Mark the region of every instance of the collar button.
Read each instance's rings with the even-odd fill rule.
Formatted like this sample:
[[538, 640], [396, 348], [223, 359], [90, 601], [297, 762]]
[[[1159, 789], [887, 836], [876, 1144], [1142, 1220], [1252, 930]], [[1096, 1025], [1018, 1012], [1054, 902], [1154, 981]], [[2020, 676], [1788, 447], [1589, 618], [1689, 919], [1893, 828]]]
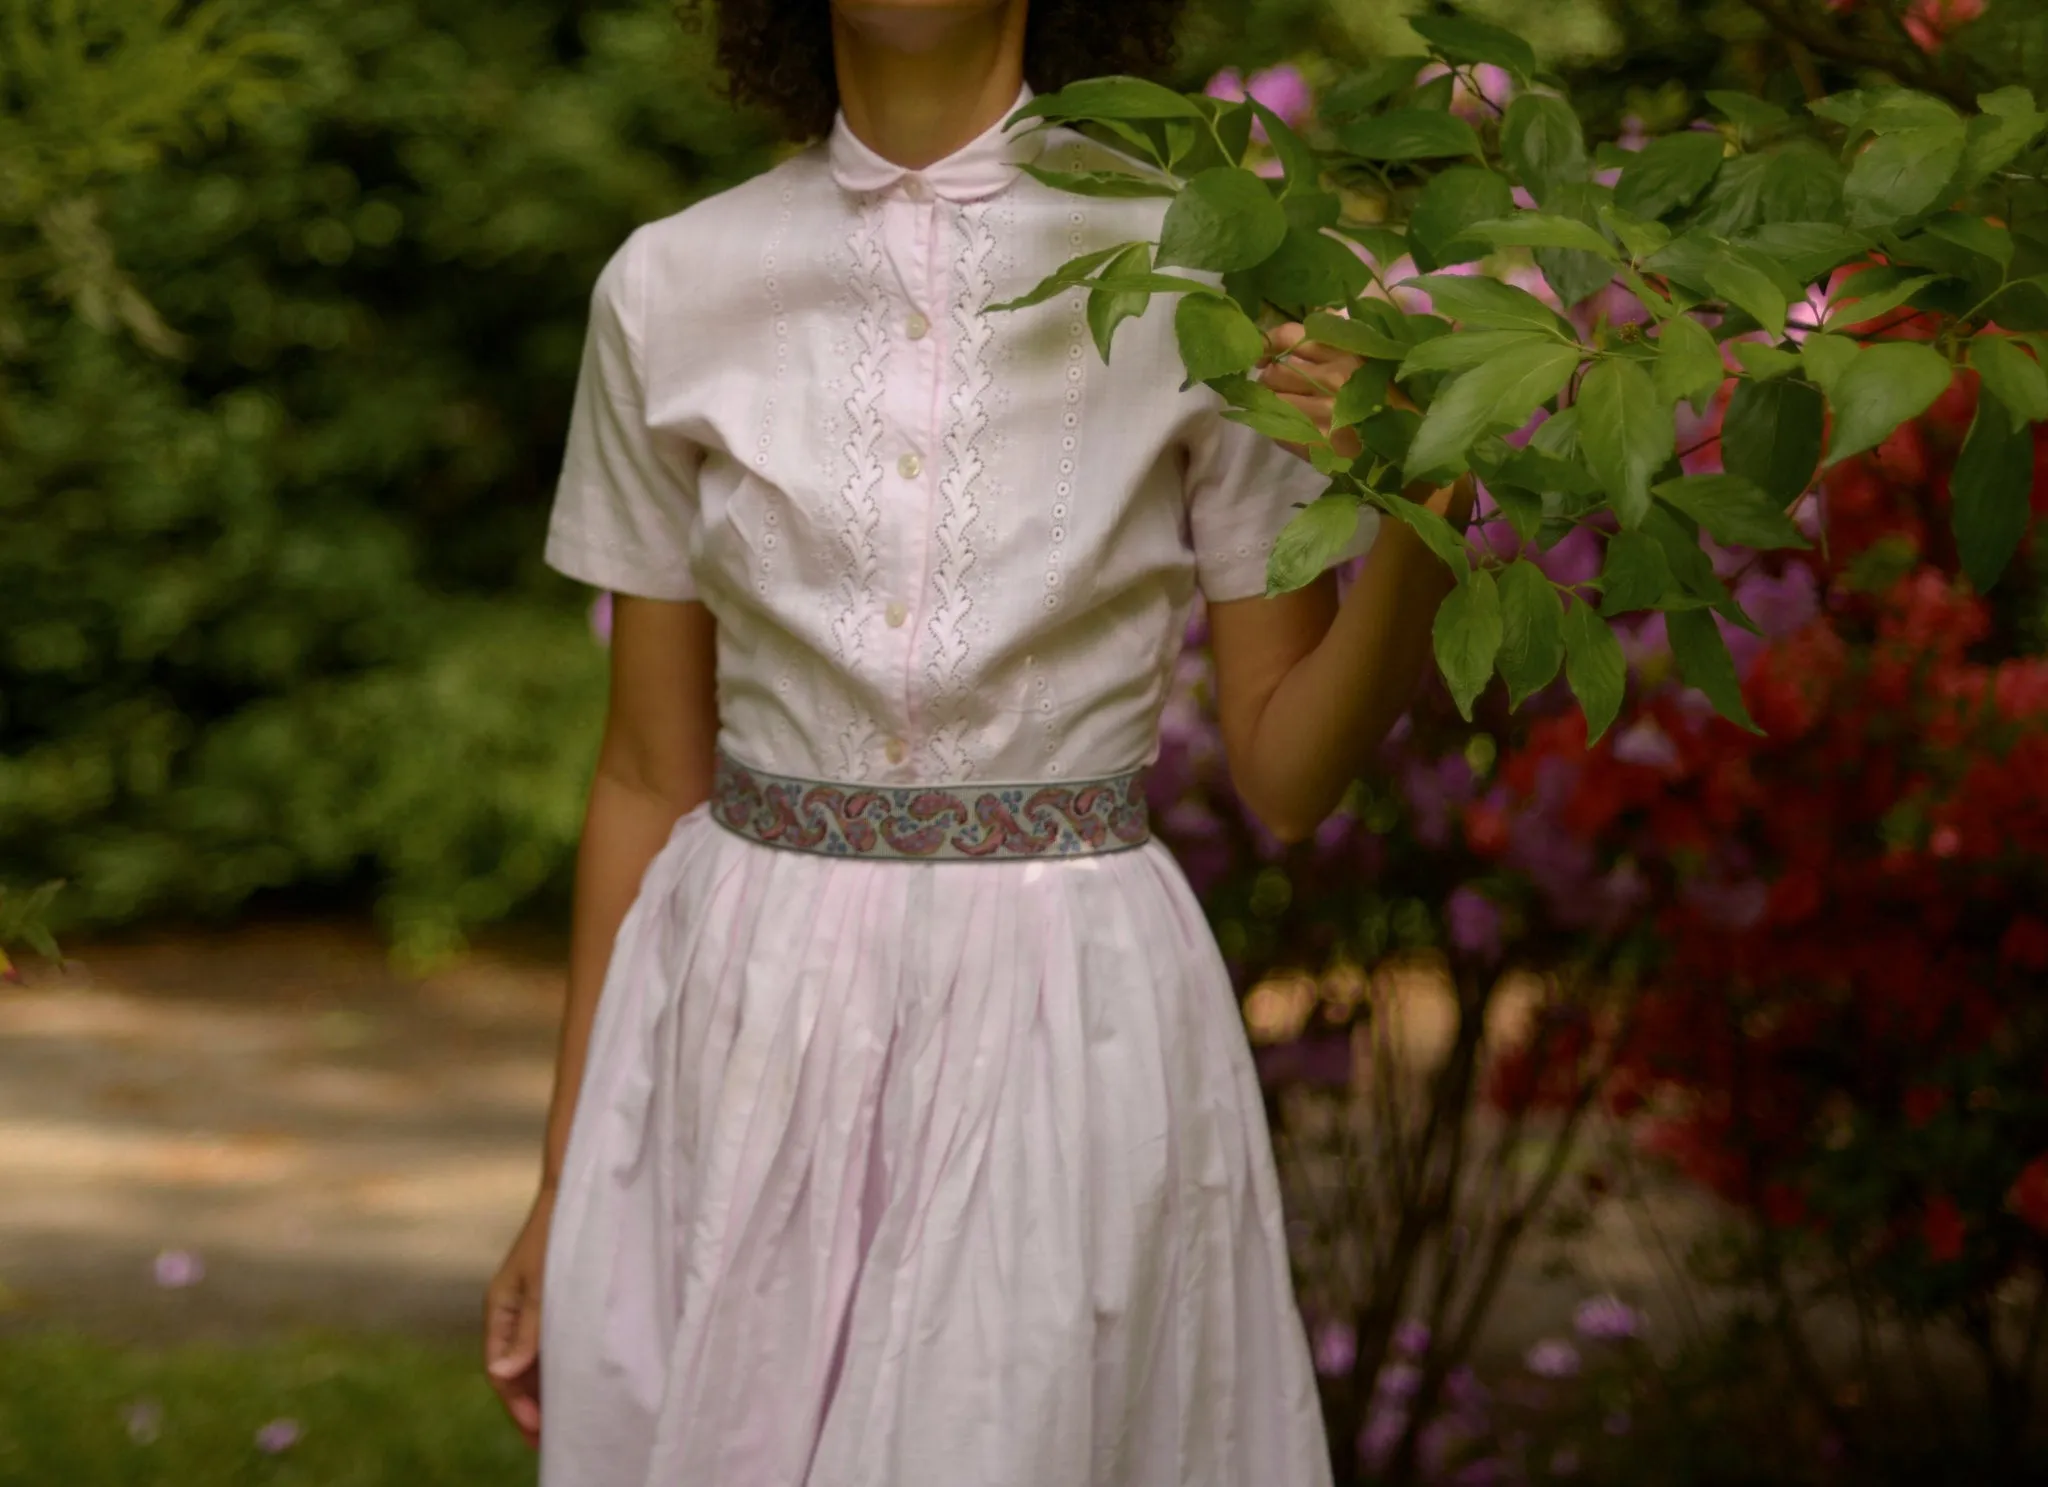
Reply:
[[920, 203], [930, 200], [931, 191], [928, 181], [920, 174], [912, 173], [905, 176], [902, 183], [905, 196], [911, 201]]

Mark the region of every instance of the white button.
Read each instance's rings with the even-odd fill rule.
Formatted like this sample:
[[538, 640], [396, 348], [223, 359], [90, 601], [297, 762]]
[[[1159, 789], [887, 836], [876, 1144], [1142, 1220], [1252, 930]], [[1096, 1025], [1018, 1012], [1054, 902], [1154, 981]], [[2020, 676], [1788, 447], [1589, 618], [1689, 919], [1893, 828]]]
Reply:
[[920, 175], [913, 173], [903, 177], [903, 190], [908, 199], [915, 202], [927, 201], [929, 194], [928, 182]]
[[885, 613], [886, 622], [890, 628], [900, 628], [905, 622], [907, 618], [907, 608], [902, 602], [891, 602], [887, 607]]
[[906, 319], [905, 332], [910, 340], [922, 340], [930, 331], [930, 322], [922, 312], [914, 312]]
[[901, 476], [906, 479], [915, 479], [922, 471], [922, 461], [916, 453], [905, 453], [900, 457], [897, 467]]
[[900, 764], [905, 757], [907, 749], [905, 742], [899, 738], [892, 737], [886, 741], [885, 752], [890, 764]]

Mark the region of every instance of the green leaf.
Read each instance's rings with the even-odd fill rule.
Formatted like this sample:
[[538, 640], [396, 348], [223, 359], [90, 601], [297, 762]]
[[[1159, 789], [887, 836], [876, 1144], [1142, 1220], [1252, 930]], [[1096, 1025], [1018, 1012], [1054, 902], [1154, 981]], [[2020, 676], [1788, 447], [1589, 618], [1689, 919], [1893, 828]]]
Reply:
[[1508, 686], [1511, 709], [1553, 681], [1563, 663], [1563, 606], [1556, 586], [1534, 563], [1518, 558], [1501, 571], [1497, 582], [1503, 625], [1497, 660], [1498, 669]]
[[1278, 249], [1252, 272], [1263, 297], [1296, 318], [1317, 306], [1346, 303], [1365, 291], [1371, 283], [1370, 273], [1352, 250], [1323, 232], [1291, 226]]
[[1516, 246], [1575, 250], [1590, 253], [1611, 263], [1619, 261], [1620, 256], [1613, 245], [1596, 229], [1571, 217], [1535, 212], [1530, 212], [1473, 224], [1469, 232], [1498, 248]]
[[1295, 515], [1277, 537], [1268, 562], [1267, 596], [1294, 591], [1311, 582], [1341, 558], [1357, 533], [1361, 503], [1356, 496], [1332, 492], [1310, 503]]
[[1741, 381], [1736, 386], [1724, 418], [1721, 447], [1724, 470], [1755, 482], [1780, 506], [1789, 506], [1810, 485], [1820, 458], [1825, 419], [1823, 399], [1817, 388], [1795, 381], [1782, 379], [1770, 382]]
[[1176, 337], [1191, 383], [1248, 371], [1259, 362], [1265, 351], [1265, 338], [1254, 323], [1231, 301], [1217, 297], [1188, 295], [1178, 303], [1175, 320]]
[[1316, 343], [1363, 357], [1399, 361], [1412, 349], [1412, 342], [1396, 339], [1378, 327], [1363, 320], [1343, 317], [1323, 310], [1310, 313], [1305, 323], [1306, 336]]
[[2048, 372], [2008, 337], [1987, 333], [1978, 335], [1970, 343], [1970, 364], [1979, 372], [1984, 386], [2012, 415], [2017, 426], [2032, 422], [2048, 422]]
[[1473, 568], [1440, 606], [1433, 625], [1434, 652], [1460, 715], [1468, 721], [1472, 718], [1472, 705], [1492, 675], [1503, 639], [1503, 620], [1498, 588], [1489, 570]]
[[1926, 223], [1924, 230], [1967, 251], [1997, 263], [2001, 269], [2010, 268], [2014, 253], [2014, 241], [2010, 230], [1979, 217], [1957, 212], [1950, 212], [1937, 216]]
[[1562, 625], [1567, 683], [1582, 707], [1588, 722], [1587, 741], [1589, 746], [1603, 737], [1618, 715], [1625, 696], [1627, 662], [1609, 624], [1587, 603], [1574, 601], [1565, 612]]
[[1695, 200], [1720, 171], [1726, 147], [1720, 135], [1688, 130], [1653, 140], [1631, 159], [1616, 184], [1616, 203], [1623, 210], [1645, 219], [1656, 219]]
[[1579, 451], [1578, 439], [1579, 411], [1575, 406], [1565, 408], [1551, 415], [1539, 424], [1527, 442], [1526, 448], [1561, 462], [1568, 462], [1577, 458]]
[[1745, 312], [1776, 339], [1782, 338], [1785, 331], [1789, 298], [1771, 276], [1760, 267], [1744, 259], [1731, 256], [1706, 267], [1707, 281], [1715, 293]]
[[1211, 384], [1230, 406], [1223, 416], [1231, 421], [1240, 423], [1270, 438], [1289, 443], [1311, 446], [1322, 441], [1322, 433], [1308, 416], [1255, 377], [1237, 374], [1215, 379]]
[[1460, 469], [1471, 444], [1484, 433], [1519, 428], [1539, 406], [1554, 398], [1569, 382], [1582, 357], [1579, 347], [1545, 340], [1459, 375], [1432, 401], [1406, 457], [1405, 472], [1411, 480]]
[[1731, 347], [1737, 361], [1750, 376], [1765, 380], [1798, 372], [1802, 369], [1803, 364], [1798, 354], [1775, 347], [1747, 341], [1735, 341]]
[[1835, 417], [1827, 461], [1830, 465], [1877, 446], [1906, 421], [1919, 417], [1949, 387], [1955, 372], [1948, 360], [1926, 345], [1909, 342], [1889, 342], [1866, 347], [1838, 378], [1831, 400]]
[[1162, 225], [1157, 262], [1160, 267], [1181, 266], [1218, 273], [1247, 269], [1262, 262], [1279, 248], [1289, 229], [1285, 215], [1263, 180], [1251, 172], [1237, 167], [1218, 167], [1202, 172], [1189, 181], [1167, 211]]
[[1247, 97], [1246, 102], [1263, 126], [1275, 154], [1282, 164], [1286, 185], [1286, 194], [1292, 196], [1319, 193], [1321, 189], [1319, 161], [1315, 153], [1281, 117], [1255, 98]]
[[1521, 350], [1534, 344], [1555, 343], [1555, 338], [1524, 331], [1474, 331], [1432, 339], [1413, 349], [1402, 362], [1398, 375], [1403, 379], [1419, 373], [1463, 371], [1503, 355]]
[[1544, 518], [1543, 503], [1540, 495], [1516, 486], [1503, 484], [1489, 478], [1487, 489], [1517, 535], [1525, 543], [1535, 542]]
[[1736, 125], [1747, 143], [1755, 143], [1785, 127], [1790, 121], [1790, 115], [1781, 107], [1750, 95], [1731, 91], [1709, 90], [1704, 95], [1707, 102]]
[[1434, 311], [1457, 322], [1482, 329], [1534, 331], [1576, 339], [1569, 325], [1556, 312], [1528, 292], [1491, 278], [1472, 275], [1437, 274], [1407, 281], [1407, 285], [1424, 289], [1431, 297]]
[[1888, 227], [1919, 214], [1935, 204], [1960, 164], [1967, 134], [1961, 120], [1946, 120], [1878, 137], [1855, 158], [1846, 183], [1844, 199], [1851, 227]]
[[1835, 222], [1843, 215], [1845, 175], [1834, 156], [1808, 141], [1793, 140], [1779, 146], [1768, 158], [1757, 189], [1757, 209], [1764, 223]]
[[1800, 353], [1808, 379], [1832, 395], [1834, 385], [1861, 350], [1852, 338], [1826, 333], [1812, 333], [1807, 336], [1801, 346]]
[[1723, 544], [1761, 550], [1809, 547], [1805, 538], [1787, 517], [1783, 508], [1754, 483], [1742, 477], [1723, 473], [1686, 476], [1658, 484], [1654, 493], [1692, 519]]
[[1027, 163], [1020, 167], [1036, 180], [1055, 189], [1084, 196], [1102, 198], [1135, 198], [1154, 197], [1171, 198], [1177, 194], [1177, 187], [1172, 183], [1126, 171], [1062, 172]]
[[1124, 320], [1142, 315], [1150, 303], [1150, 292], [1112, 286], [1122, 279], [1134, 276], [1149, 277], [1151, 252], [1147, 244], [1133, 244], [1110, 261], [1089, 293], [1086, 316], [1097, 347], [1105, 363], [1109, 360], [1114, 331]]
[[1849, 276], [1830, 301], [1825, 321], [1829, 326], [1863, 324], [1877, 319], [1902, 305], [1939, 277], [1935, 275], [1908, 276], [1896, 269], [1874, 268]]
[[1526, 80], [1536, 71], [1536, 56], [1530, 45], [1520, 37], [1503, 29], [1461, 16], [1420, 15], [1409, 17], [1409, 25], [1439, 56], [1452, 63], [1495, 64]]
[[1961, 563], [1971, 582], [1981, 594], [1991, 590], [2010, 561], [2030, 522], [2030, 496], [2034, 467], [2034, 442], [2031, 430], [2016, 422], [1995, 396], [1983, 396], [1951, 476], [1953, 530]]
[[1024, 296], [989, 307], [994, 311], [1005, 311], [1030, 307], [1075, 287], [1104, 265], [1131, 247], [1148, 245], [1126, 243], [1092, 252], [1069, 261], [1044, 279]]
[[1355, 426], [1385, 408], [1394, 366], [1383, 360], [1367, 360], [1342, 385], [1334, 402], [1331, 424], [1333, 430]]
[[1338, 223], [1335, 228], [1339, 234], [1364, 248], [1377, 265], [1386, 266], [1413, 252], [1413, 246], [1404, 234], [1389, 228]]
[[1403, 108], [1355, 121], [1338, 129], [1338, 143], [1349, 153], [1373, 161], [1407, 161], [1470, 156], [1484, 158], [1480, 140], [1470, 124], [1455, 115], [1427, 109]]
[[1679, 316], [1663, 324], [1657, 338], [1659, 353], [1653, 379], [1658, 396], [1669, 405], [1688, 400], [1696, 411], [1703, 412], [1728, 375], [1718, 346], [1710, 331], [1689, 316]]
[[1642, 532], [1622, 531], [1608, 539], [1600, 580], [1603, 612], [1609, 616], [1657, 607], [1673, 584], [1673, 576], [1664, 547], [1656, 538]]
[[1867, 255], [1872, 243], [1871, 236], [1828, 222], [1777, 221], [1763, 224], [1739, 235], [1738, 245], [1777, 263], [1790, 279], [1804, 285], [1821, 279], [1837, 267]]
[[1058, 122], [1097, 120], [1140, 120], [1202, 117], [1200, 108], [1183, 95], [1154, 82], [1130, 76], [1109, 76], [1078, 81], [1054, 92], [1037, 96], [1011, 116], [1011, 122], [1040, 118]]
[[1575, 403], [1581, 412], [1580, 443], [1586, 462], [1606, 489], [1623, 528], [1639, 526], [1651, 503], [1650, 479], [1672, 458], [1675, 448], [1675, 426], [1670, 405], [1658, 396], [1650, 372], [1634, 360], [1610, 359], [1596, 364], [1583, 380]]
[[1666, 613], [1667, 631], [1680, 674], [1687, 684], [1705, 693], [1721, 715], [1752, 733], [1761, 733], [1748, 712], [1730, 654], [1712, 614], [1704, 609]]
[[1520, 182], [1540, 202], [1546, 202], [1559, 184], [1588, 181], [1591, 174], [1582, 127], [1575, 111], [1561, 99], [1534, 93], [1523, 93], [1509, 104], [1500, 128], [1501, 154]]
[[1628, 258], [1639, 261], [1649, 257], [1668, 245], [1674, 234], [1660, 222], [1645, 220], [1616, 207], [1602, 205], [1597, 211], [1602, 224], [1619, 239]]
[[1504, 177], [1489, 169], [1472, 166], [1453, 166], [1435, 174], [1418, 198], [1409, 218], [1406, 248], [1413, 253], [1417, 268], [1425, 272], [1483, 257], [1489, 249], [1485, 241], [1465, 235], [1465, 229], [1477, 222], [1505, 216], [1514, 210], [1512, 188]]
[[2016, 161], [2048, 127], [2048, 115], [2036, 109], [2034, 97], [2024, 88], [2013, 85], [1979, 97], [1978, 103], [1984, 112], [1968, 122], [1964, 158], [1959, 170], [1960, 184], [1965, 191], [1973, 189]]
[[1335, 125], [1368, 112], [1413, 83], [1416, 76], [1431, 60], [1425, 55], [1399, 55], [1378, 59], [1334, 85], [1322, 98], [1319, 110], [1322, 117]]
[[1374, 503], [1410, 527], [1462, 583], [1470, 570], [1464, 538], [1443, 518], [1427, 507], [1394, 493], [1375, 493]]
[[1397, 469], [1405, 461], [1421, 419], [1419, 414], [1407, 408], [1388, 408], [1365, 419], [1358, 426], [1359, 436], [1366, 450], [1376, 458]]

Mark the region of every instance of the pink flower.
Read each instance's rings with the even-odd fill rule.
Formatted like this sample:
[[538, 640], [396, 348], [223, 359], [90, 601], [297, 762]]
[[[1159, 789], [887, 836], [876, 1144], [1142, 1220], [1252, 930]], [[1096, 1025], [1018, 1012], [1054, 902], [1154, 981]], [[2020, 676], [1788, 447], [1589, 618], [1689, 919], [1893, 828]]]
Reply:
[[[1237, 68], [1225, 69], [1211, 79], [1205, 90], [1209, 96], [1233, 102], [1244, 101], [1248, 96], [1276, 115], [1289, 126], [1298, 128], [1313, 108], [1313, 92], [1297, 67], [1283, 64], [1253, 74], [1248, 82]], [[1253, 136], [1263, 142], [1267, 137], [1263, 123], [1254, 123]]]
[[204, 1277], [205, 1267], [201, 1257], [192, 1252], [183, 1250], [168, 1250], [158, 1254], [153, 1264], [153, 1273], [156, 1286], [167, 1289], [181, 1289], [197, 1285]]
[[1395, 1351], [1405, 1357], [1420, 1358], [1428, 1349], [1431, 1339], [1431, 1333], [1427, 1324], [1415, 1319], [1410, 1319], [1398, 1324], [1392, 1338]]
[[1525, 1355], [1524, 1362], [1529, 1371], [1541, 1378], [1558, 1379], [1574, 1377], [1581, 1368], [1581, 1356], [1570, 1342], [1560, 1339], [1547, 1339], [1534, 1344]]
[[163, 1416], [162, 1406], [156, 1399], [145, 1398], [134, 1401], [123, 1407], [122, 1416], [124, 1427], [130, 1439], [139, 1444], [151, 1444], [159, 1438]]
[[1315, 1335], [1314, 1358], [1317, 1372], [1326, 1376], [1337, 1377], [1348, 1375], [1353, 1369], [1356, 1359], [1356, 1339], [1354, 1330], [1349, 1324], [1339, 1321], [1329, 1321], [1318, 1328]]
[[1587, 1299], [1577, 1308], [1574, 1319], [1575, 1328], [1582, 1337], [1600, 1341], [1613, 1341], [1634, 1338], [1640, 1335], [1644, 1326], [1642, 1314], [1610, 1294]]
[[302, 1432], [299, 1422], [290, 1418], [277, 1418], [266, 1423], [255, 1434], [255, 1444], [258, 1450], [271, 1455], [281, 1454], [296, 1445], [301, 1438]]

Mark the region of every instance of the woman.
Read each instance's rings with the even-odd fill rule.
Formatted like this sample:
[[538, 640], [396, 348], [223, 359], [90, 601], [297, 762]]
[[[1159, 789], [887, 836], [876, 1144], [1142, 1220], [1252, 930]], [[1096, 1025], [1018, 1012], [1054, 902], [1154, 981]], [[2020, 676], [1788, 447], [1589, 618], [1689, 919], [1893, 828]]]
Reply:
[[[1160, 62], [1175, 7], [1164, 0], [728, 0], [718, 36], [738, 89], [824, 139], [761, 177], [637, 231], [600, 276], [547, 558], [615, 596], [612, 700], [580, 850], [570, 993], [540, 1196], [488, 1295], [487, 1366], [552, 1487], [1316, 1487], [1330, 1475], [1254, 1071], [1219, 952], [1174, 860], [1146, 835], [1141, 778], [1194, 593], [1210, 601], [1224, 732], [1239, 793], [1280, 837], [1301, 839], [1331, 810], [1413, 691], [1448, 576], [1403, 526], [1379, 534], [1362, 580], [1340, 605], [1333, 578], [1264, 598], [1272, 538], [1325, 484], [1303, 460], [1220, 418], [1218, 399], [1184, 380], [1163, 313], [1124, 324], [1111, 369], [1094, 357], [1078, 293], [1017, 312], [990, 312], [1078, 252], [1157, 234], [1161, 202], [1069, 198], [1021, 171], [1032, 159], [1072, 167], [1096, 148], [1073, 134], [1005, 128], [1030, 88]], [[1268, 381], [1326, 427], [1344, 357], [1299, 346], [1312, 377], [1274, 366]]]

